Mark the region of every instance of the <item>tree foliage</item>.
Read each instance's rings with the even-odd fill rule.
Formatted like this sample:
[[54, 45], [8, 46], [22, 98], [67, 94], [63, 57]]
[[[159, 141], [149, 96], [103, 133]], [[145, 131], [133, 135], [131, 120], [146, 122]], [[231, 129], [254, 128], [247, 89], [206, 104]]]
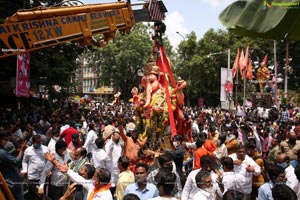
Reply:
[[131, 30], [130, 35], [120, 36], [118, 32], [117, 35], [113, 41], [108, 45], [93, 52], [91, 52], [86, 56], [91, 59], [89, 59], [89, 65], [95, 69], [98, 73], [99, 77], [99, 84], [109, 85], [111, 84], [118, 87], [117, 90], [121, 92], [123, 99], [129, 99], [131, 96], [131, 90], [134, 86], [138, 87], [141, 81], [141, 77], [143, 70], [144, 64], [148, 61], [149, 57], [152, 53], [152, 46], [153, 42], [150, 35], [150, 26], [139, 23], [134, 26]]
[[[220, 101], [220, 67], [227, 68], [228, 64], [227, 52], [225, 51], [229, 48], [231, 49], [230, 60], [230, 68], [232, 68], [237, 51], [238, 48], [245, 50], [248, 44], [250, 48], [249, 56], [252, 61], [262, 62], [263, 58], [267, 52], [269, 56], [269, 65], [272, 65], [273, 59], [273, 41], [264, 39], [244, 37], [233, 34], [227, 31], [210, 29], [201, 39], [197, 39], [193, 32], [186, 37], [188, 38], [180, 43], [178, 49], [177, 61], [181, 67], [181, 68], [176, 71], [190, 83], [188, 88], [185, 93], [188, 95], [193, 105], [197, 105], [197, 99], [200, 97], [205, 98], [206, 105], [218, 105]], [[283, 58], [281, 56], [285, 50], [278, 45], [278, 61]], [[249, 96], [253, 91], [253, 85], [247, 85], [246, 92]], [[224, 52], [219, 54], [208, 56], [212, 53], [216, 53], [217, 52]], [[240, 86], [244, 83], [240, 80], [239, 80]], [[295, 48], [295, 44], [293, 44], [293, 48]], [[247, 84], [252, 84], [248, 81]], [[241, 93], [241, 86], [239, 90]], [[254, 74], [255, 76], [255, 69]]]

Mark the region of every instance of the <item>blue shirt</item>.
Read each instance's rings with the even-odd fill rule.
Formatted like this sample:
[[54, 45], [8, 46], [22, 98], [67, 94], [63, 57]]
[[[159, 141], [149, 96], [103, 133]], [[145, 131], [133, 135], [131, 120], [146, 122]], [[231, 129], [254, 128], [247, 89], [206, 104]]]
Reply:
[[22, 176], [19, 175], [19, 170], [18, 172], [17, 167], [21, 168], [22, 161], [20, 159], [9, 154], [7, 150], [0, 147], [0, 171], [6, 180], [7, 184], [12, 188], [15, 184], [23, 184], [23, 180]]
[[124, 195], [129, 194], [136, 194], [141, 200], [145, 200], [156, 197], [160, 194], [159, 193], [157, 188], [154, 184], [148, 183], [147, 183], [146, 187], [142, 190], [139, 188], [137, 183], [132, 183], [126, 187]]
[[259, 187], [258, 192], [258, 199], [261, 200], [273, 200], [272, 191], [272, 187], [273, 189], [274, 183], [271, 181], [264, 183], [263, 185]]

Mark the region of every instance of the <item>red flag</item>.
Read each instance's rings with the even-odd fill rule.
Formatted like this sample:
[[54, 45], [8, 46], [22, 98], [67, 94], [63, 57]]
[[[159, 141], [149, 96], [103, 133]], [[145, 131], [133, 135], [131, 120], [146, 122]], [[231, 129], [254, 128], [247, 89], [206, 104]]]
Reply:
[[235, 59], [234, 64], [232, 68], [232, 76], [235, 77], [237, 71], [239, 66], [239, 60], [240, 52], [238, 47], [238, 51]]
[[27, 53], [18, 54], [17, 59], [16, 82], [16, 96], [29, 97], [30, 95], [30, 54], [29, 52], [25, 52]]
[[166, 91], [166, 99], [168, 110], [169, 119], [172, 135], [172, 137], [176, 135], [177, 134], [173, 111], [172, 108], [170, 93], [168, 85], [168, 80], [166, 76], [169, 75], [172, 83], [172, 88], [174, 83], [176, 87], [176, 84], [171, 70], [170, 63], [170, 62], [164, 50], [163, 46], [161, 46], [160, 49], [160, 55], [158, 58], [157, 63], [160, 68], [160, 69], [164, 74], [165, 75], [161, 77], [163, 82], [162, 84]]
[[[158, 62], [158, 66], [160, 67], [160, 71], [164, 73], [164, 75], [168, 75], [170, 79], [171, 83], [171, 85], [174, 89], [176, 87], [176, 83], [171, 69], [171, 63], [166, 53], [165, 52], [164, 48], [162, 45], [159, 50], [160, 50], [160, 54], [158, 55], [160, 55], [157, 62]], [[164, 87], [165, 86], [164, 83], [162, 83]]]
[[250, 60], [250, 62], [248, 66], [247, 73], [246, 77], [250, 80], [254, 79], [253, 78], [252, 68], [253, 68], [252, 64], [252, 60]]
[[243, 48], [240, 55], [239, 64], [240, 73], [243, 80], [244, 76], [244, 71], [245, 69], [244, 62], [245, 56], [244, 58], [244, 53]]

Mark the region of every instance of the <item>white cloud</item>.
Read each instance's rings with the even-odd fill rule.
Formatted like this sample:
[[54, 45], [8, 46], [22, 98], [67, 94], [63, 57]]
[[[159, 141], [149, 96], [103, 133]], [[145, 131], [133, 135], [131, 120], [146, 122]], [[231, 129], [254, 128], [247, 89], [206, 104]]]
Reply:
[[214, 7], [215, 7], [228, 4], [231, 2], [235, 1], [233, 0], [202, 0], [202, 2], [207, 3]]
[[[167, 14], [165, 22], [167, 28], [166, 30], [166, 34], [168, 37], [170, 41], [172, 46], [176, 49], [178, 45], [184, 38], [189, 32], [185, 26], [184, 25], [184, 19], [182, 15], [177, 11], [174, 11], [173, 13]], [[175, 32], [178, 32], [182, 35], [180, 35]]]

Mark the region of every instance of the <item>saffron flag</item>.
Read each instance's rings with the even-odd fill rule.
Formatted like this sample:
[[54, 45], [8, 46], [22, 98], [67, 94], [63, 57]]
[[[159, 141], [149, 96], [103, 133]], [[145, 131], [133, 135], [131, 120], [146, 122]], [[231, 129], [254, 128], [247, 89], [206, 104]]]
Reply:
[[234, 78], [239, 67], [239, 60], [240, 52], [239, 47], [237, 53], [234, 63], [234, 64], [232, 68], [232, 75]]
[[253, 68], [252, 64], [252, 60], [250, 60], [250, 62], [248, 66], [247, 73], [246, 77], [250, 80], [254, 79], [253, 78], [252, 68]]
[[248, 64], [249, 50], [249, 45], [247, 45], [246, 51], [243, 62], [243, 66], [245, 71], [243, 72], [246, 72]]
[[239, 63], [239, 65], [240, 73], [243, 80], [244, 74], [244, 53], [243, 48], [240, 54]]
[[[177, 133], [176, 128], [172, 106], [170, 94], [171, 91], [169, 91], [168, 80], [167, 76], [168, 74], [171, 80], [172, 87], [176, 86], [176, 85], [171, 69], [170, 62], [164, 50], [164, 46], [160, 46], [160, 56], [158, 57], [157, 64], [160, 68], [161, 72], [165, 75], [161, 76], [162, 85], [165, 89], [166, 93], [166, 99], [168, 110], [169, 119], [171, 131], [172, 133], [172, 137], [176, 135]], [[175, 84], [174, 86], [172, 85]]]
[[27, 53], [18, 54], [17, 59], [16, 82], [16, 96], [20, 97], [20, 96], [29, 98], [28, 97], [30, 96], [30, 54], [29, 52], [25, 52]]
[[266, 65], [267, 67], [268, 55], [269, 54], [266, 54], [263, 61], [264, 65]]

